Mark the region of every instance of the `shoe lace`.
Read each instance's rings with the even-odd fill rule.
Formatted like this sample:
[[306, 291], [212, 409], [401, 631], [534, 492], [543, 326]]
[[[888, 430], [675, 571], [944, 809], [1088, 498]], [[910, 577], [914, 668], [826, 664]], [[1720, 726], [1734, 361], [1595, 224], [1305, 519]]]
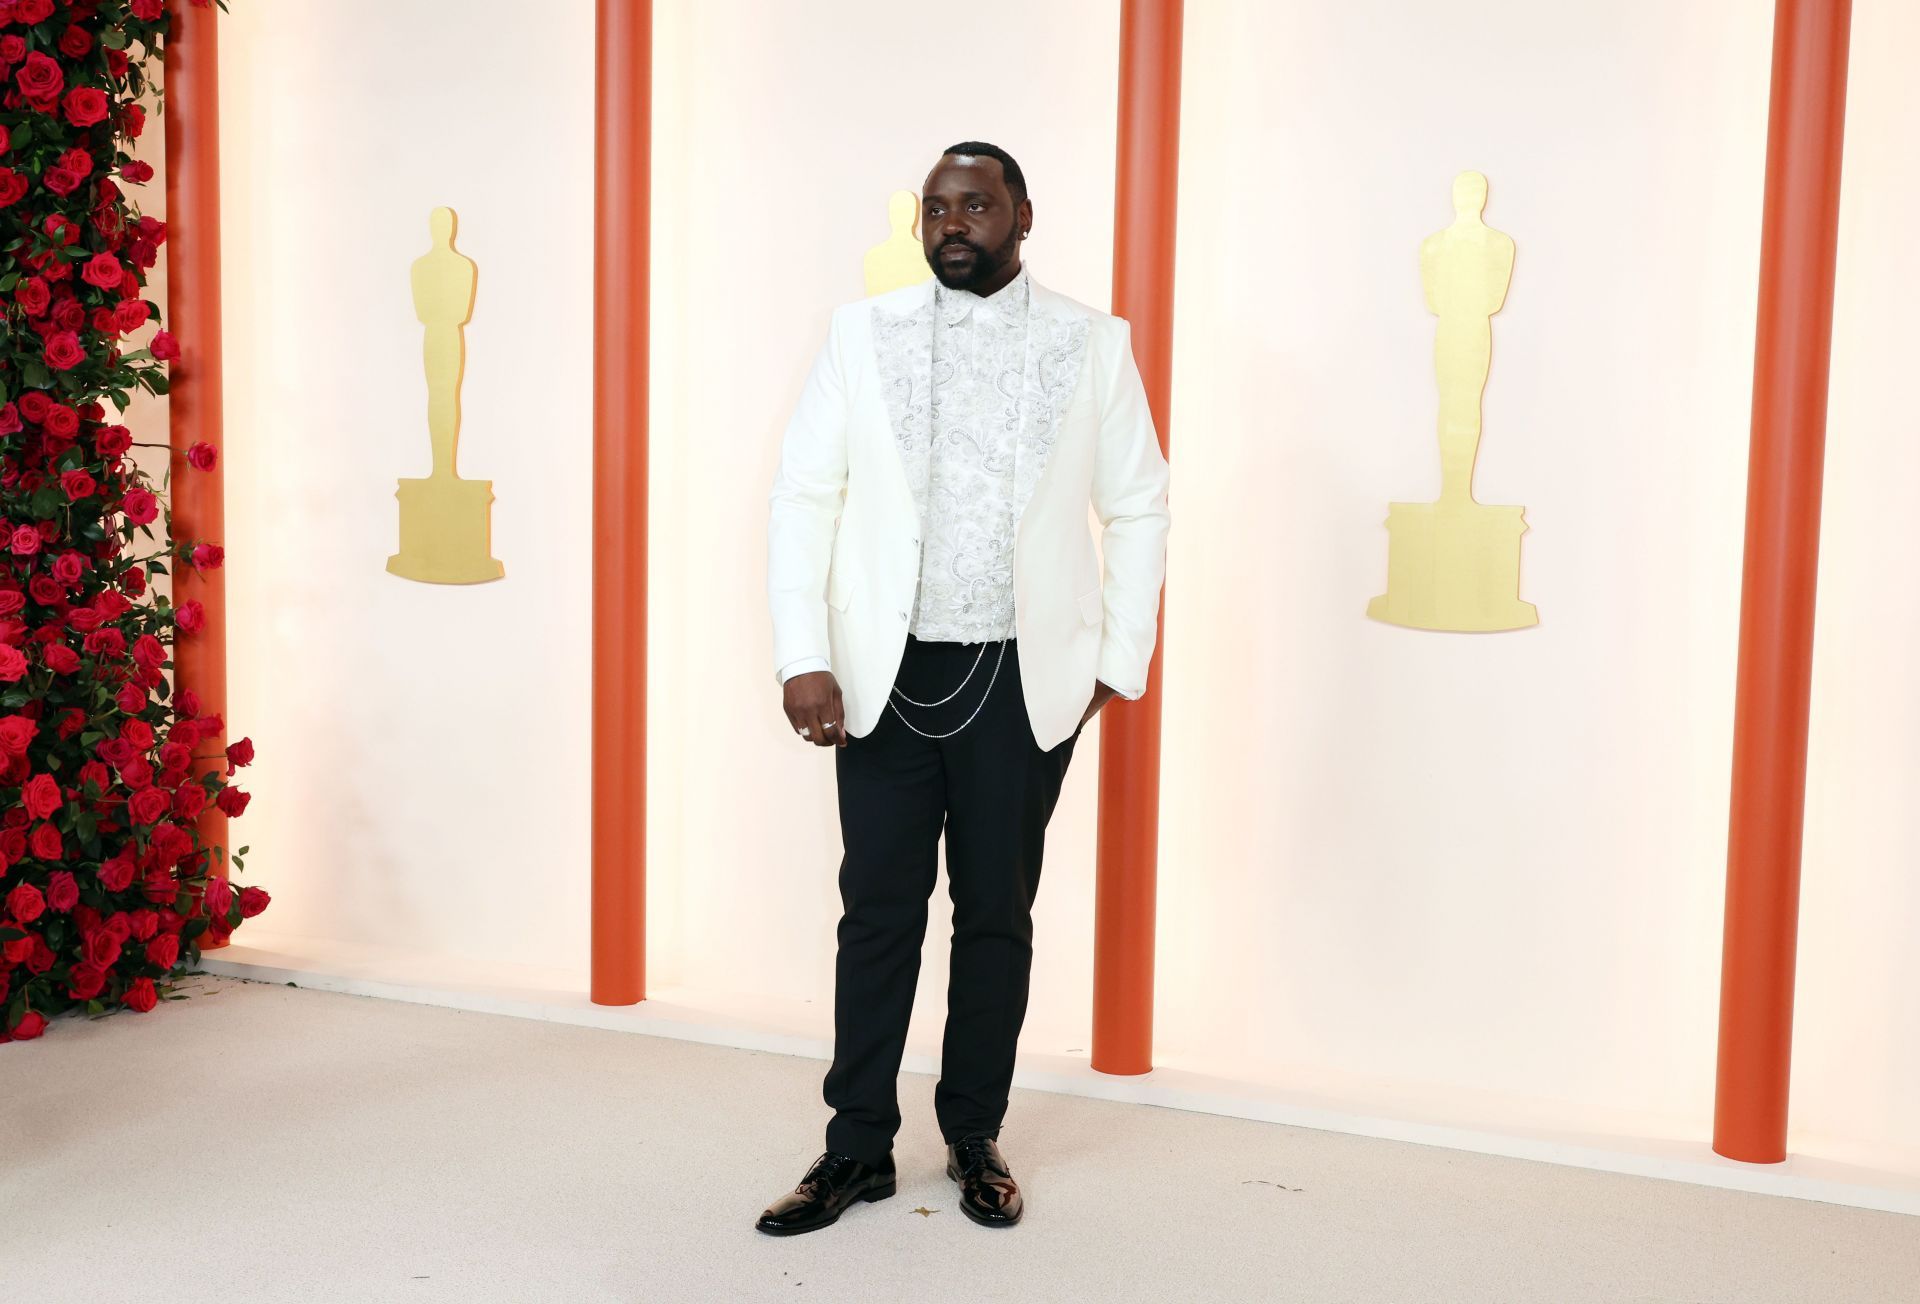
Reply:
[[992, 1159], [992, 1139], [984, 1136], [968, 1136], [954, 1143], [956, 1159], [963, 1175], [971, 1175], [989, 1166]]
[[833, 1152], [826, 1152], [821, 1155], [809, 1169], [803, 1179], [803, 1183], [818, 1181], [838, 1191], [860, 1162], [851, 1157]]

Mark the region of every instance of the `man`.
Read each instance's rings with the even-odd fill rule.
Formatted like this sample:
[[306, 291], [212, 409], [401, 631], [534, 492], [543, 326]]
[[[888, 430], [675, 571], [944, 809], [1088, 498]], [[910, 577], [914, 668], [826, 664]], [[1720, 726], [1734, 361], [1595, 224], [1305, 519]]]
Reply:
[[[1132, 355], [1128, 323], [1042, 288], [1020, 260], [1034, 217], [1019, 164], [999, 147], [968, 141], [948, 150], [924, 180], [922, 240], [935, 280], [838, 308], [786, 433], [770, 502], [769, 579], [776, 670], [797, 739], [834, 750], [842, 838], [833, 1062], [825, 1078], [826, 1151], [756, 1225], [772, 1235], [811, 1231], [835, 1221], [846, 1206], [895, 1193], [896, 1087], [943, 830], [954, 913], [948, 1008], [935, 1108], [964, 1213], [988, 1227], [1017, 1223], [1024, 1201], [997, 1144], [1027, 1002], [1034, 902], [1046, 828], [1080, 730], [1114, 696], [1137, 698], [1145, 691], [1164, 570], [1167, 472]], [[1100, 521], [1104, 579], [1088, 525], [1089, 503]]]

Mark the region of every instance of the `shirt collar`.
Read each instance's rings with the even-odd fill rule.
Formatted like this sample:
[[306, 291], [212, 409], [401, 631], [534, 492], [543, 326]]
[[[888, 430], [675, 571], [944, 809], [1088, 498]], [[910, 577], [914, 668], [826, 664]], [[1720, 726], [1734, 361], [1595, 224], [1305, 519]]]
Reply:
[[954, 325], [965, 319], [969, 313], [980, 309], [980, 320], [992, 320], [1003, 314], [1017, 314], [1027, 305], [1029, 297], [1028, 269], [1024, 259], [1014, 279], [990, 296], [981, 296], [971, 291], [960, 289], [951, 289], [935, 280], [935, 292], [942, 320], [948, 326]]

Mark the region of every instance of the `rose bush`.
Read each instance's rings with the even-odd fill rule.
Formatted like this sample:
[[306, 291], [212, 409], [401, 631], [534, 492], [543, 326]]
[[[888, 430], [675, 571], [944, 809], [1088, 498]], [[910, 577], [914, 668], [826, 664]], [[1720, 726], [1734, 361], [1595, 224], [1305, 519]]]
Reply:
[[[198, 962], [202, 938], [223, 938], [269, 903], [260, 887], [237, 889], [216, 869], [240, 870], [242, 856], [203, 842], [197, 820], [211, 806], [235, 818], [249, 801], [232, 778], [254, 755], [246, 738], [209, 757], [201, 749], [225, 728], [189, 691], [172, 691], [170, 645], [205, 626], [201, 603], [172, 601], [149, 584], [179, 558], [202, 572], [224, 563], [219, 540], [173, 540], [162, 496], [130, 455], [135, 440], [118, 418], [136, 392], [167, 393], [166, 363], [179, 352], [143, 289], [167, 235], [164, 223], [140, 214], [122, 189], [154, 175], [129, 152], [147, 124], [143, 105], [172, 19], [164, 0], [0, 0], [0, 1042], [39, 1036], [50, 1017], [72, 1008], [152, 1010], [178, 970]], [[212, 471], [217, 451], [204, 443], [187, 452], [187, 475]], [[122, 347], [150, 325], [157, 327], [144, 347]]]

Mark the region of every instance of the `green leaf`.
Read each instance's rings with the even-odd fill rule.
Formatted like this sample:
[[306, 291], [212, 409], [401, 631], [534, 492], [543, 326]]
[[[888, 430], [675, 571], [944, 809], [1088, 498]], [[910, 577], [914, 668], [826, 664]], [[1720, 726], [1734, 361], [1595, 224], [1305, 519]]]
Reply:
[[129, 41], [128, 35], [123, 28], [112, 28], [101, 34], [100, 43], [103, 48], [113, 50], [123, 50], [127, 48]]

